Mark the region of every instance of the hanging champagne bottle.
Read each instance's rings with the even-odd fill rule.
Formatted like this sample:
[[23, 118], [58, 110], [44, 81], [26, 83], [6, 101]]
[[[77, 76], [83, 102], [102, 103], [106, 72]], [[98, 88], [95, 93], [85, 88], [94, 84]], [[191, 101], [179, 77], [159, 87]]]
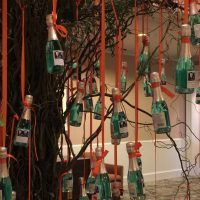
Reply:
[[[105, 167], [104, 160], [103, 158], [100, 167], [100, 171], [96, 178], [96, 183], [95, 181], [96, 189], [97, 200], [111, 200], [111, 190], [109, 178], [108, 174]], [[102, 152], [102, 148], [101, 147], [97, 147], [95, 151], [97, 160], [101, 159]]]
[[24, 107], [23, 112], [19, 121], [17, 125], [16, 132], [14, 140], [14, 145], [18, 146], [22, 146], [27, 147], [28, 145], [29, 139], [31, 136], [31, 108], [33, 100], [33, 96], [29, 95], [26, 95], [25, 98], [25, 103]]
[[77, 80], [77, 69], [78, 65], [76, 61], [74, 60], [71, 66], [72, 74], [71, 79], [73, 80]]
[[91, 96], [90, 95], [90, 91], [91, 91], [89, 87], [90, 83], [91, 85], [90, 81], [85, 80], [86, 82], [86, 90], [85, 105], [85, 111], [88, 112], [93, 112], [93, 100]]
[[90, 194], [91, 195], [95, 193], [95, 177], [93, 175], [94, 162], [92, 160], [90, 165], [91, 169], [89, 176], [87, 180], [86, 186], [86, 190], [87, 194]]
[[143, 87], [144, 89], [144, 93], [146, 97], [151, 97], [152, 95], [151, 85], [149, 79], [149, 75], [145, 75], [144, 78], [144, 82]]
[[135, 150], [135, 146], [133, 142], [128, 142], [126, 145], [128, 156], [129, 154], [129, 164], [127, 180], [128, 182], [128, 187], [130, 198], [132, 200], [141, 200], [145, 199], [144, 188], [144, 181], [142, 173], [138, 166], [136, 154]]
[[119, 139], [128, 137], [128, 133], [127, 120], [125, 113], [122, 111], [121, 106], [121, 97], [122, 97], [120, 92], [118, 88], [114, 88], [112, 89], [112, 93], [114, 104], [114, 110], [111, 119], [111, 138], [114, 139]]
[[89, 199], [86, 193], [85, 186], [85, 181], [83, 177], [78, 178], [80, 179], [80, 184], [81, 186], [80, 191], [80, 195], [79, 200], [89, 200]]
[[98, 79], [100, 76], [100, 63], [98, 59], [94, 64], [94, 74]]
[[7, 160], [6, 162], [7, 156], [7, 148], [5, 147], [0, 147], [0, 199], [3, 200], [11, 200], [12, 196], [12, 187], [11, 180], [9, 176], [9, 172], [7, 166]]
[[85, 82], [83, 81], [79, 81], [78, 85], [78, 89], [77, 94], [75, 101], [72, 106], [70, 112], [70, 125], [73, 126], [79, 127], [80, 126], [82, 121], [83, 107], [83, 99], [82, 99], [84, 95], [85, 87]]
[[63, 176], [62, 181], [62, 190], [63, 196], [67, 197], [68, 200], [72, 200], [73, 184], [73, 177], [72, 170], [69, 170], [68, 173]]
[[96, 103], [94, 111], [94, 119], [99, 120], [101, 120], [101, 108], [102, 104], [100, 99], [100, 97]]
[[180, 56], [177, 62], [176, 67], [176, 92], [182, 94], [189, 94], [193, 93], [194, 89], [192, 88], [188, 88], [187, 86], [187, 82], [188, 72], [194, 70], [194, 66], [192, 61], [191, 59], [190, 42], [191, 30], [189, 25], [187, 24], [183, 24], [182, 26], [181, 33], [182, 31], [181, 46], [181, 51]]
[[50, 14], [46, 16], [46, 21], [48, 29], [48, 40], [46, 46], [46, 55], [47, 69], [48, 73], [52, 73], [50, 74], [57, 73], [63, 73], [64, 69], [64, 56], [62, 48], [57, 36], [54, 26], [52, 16], [51, 14]]
[[149, 57], [149, 39], [147, 35], [146, 35], [142, 37], [144, 38], [142, 40], [143, 44], [143, 48], [142, 51], [139, 56], [138, 65], [138, 75], [140, 76], [144, 76], [150, 73], [150, 66], [148, 61]]
[[190, 24], [191, 28], [191, 43], [194, 45], [200, 45], [200, 32], [199, 34], [200, 30], [200, 16], [198, 12], [196, 1], [197, 0], [192, 0], [188, 1], [190, 2], [190, 11], [188, 23]]
[[126, 90], [127, 80], [127, 62], [122, 62], [121, 77], [120, 76], [121, 87], [121, 91], [123, 94]]
[[165, 61], [166, 62], [164, 58], [161, 60], [162, 67], [161, 76], [161, 85], [166, 85], [167, 81], [166, 80], [165, 65]]
[[151, 107], [153, 121], [154, 131], [157, 133], [167, 133], [171, 131], [170, 120], [168, 108], [166, 103], [162, 95], [161, 89], [160, 86], [160, 80], [159, 75], [157, 72], [153, 72], [152, 74], [151, 72], [151, 84], [153, 92], [153, 96], [152, 109]]

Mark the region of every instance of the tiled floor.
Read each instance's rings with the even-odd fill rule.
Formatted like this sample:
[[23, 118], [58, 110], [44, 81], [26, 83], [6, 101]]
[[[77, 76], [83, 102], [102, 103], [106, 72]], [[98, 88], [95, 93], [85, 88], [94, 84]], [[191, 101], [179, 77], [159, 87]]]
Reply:
[[[183, 178], [178, 178], [174, 179], [166, 179], [159, 181], [157, 181], [156, 188], [156, 194], [155, 191], [155, 182], [150, 182], [145, 184], [146, 196], [146, 200], [187, 200], [186, 197], [186, 183]], [[191, 194], [190, 198], [187, 199], [190, 200], [200, 200], [200, 177], [190, 177], [190, 184]], [[125, 192], [123, 198], [121, 199], [126, 200], [130, 200], [130, 197], [129, 199], [127, 188], [125, 188]]]

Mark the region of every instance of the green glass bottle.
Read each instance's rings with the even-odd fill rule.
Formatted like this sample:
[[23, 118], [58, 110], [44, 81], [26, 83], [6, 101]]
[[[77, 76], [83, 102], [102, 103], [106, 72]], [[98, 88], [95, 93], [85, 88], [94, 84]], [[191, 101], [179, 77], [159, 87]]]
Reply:
[[89, 200], [89, 198], [86, 193], [85, 186], [85, 181], [83, 177], [81, 177], [79, 178], [81, 187], [80, 188], [80, 195], [79, 200]]
[[94, 163], [92, 160], [90, 165], [91, 169], [91, 170], [86, 183], [86, 190], [87, 194], [90, 194], [91, 195], [95, 193], [95, 177], [93, 176], [93, 172], [92, 172], [94, 167]]
[[[100, 171], [96, 178], [95, 184], [96, 188], [96, 192], [97, 200], [111, 200], [111, 190], [109, 178], [108, 174], [105, 167], [104, 160], [103, 158], [101, 163], [100, 170]], [[100, 158], [102, 154], [102, 149], [101, 147], [97, 147], [95, 151], [97, 160], [100, 159]]]
[[30, 110], [33, 100], [33, 96], [29, 95], [26, 95], [25, 98], [26, 105], [25, 103], [24, 107], [23, 112], [19, 121], [16, 128], [16, 133], [14, 139], [14, 145], [18, 146], [22, 146], [27, 147], [28, 145], [29, 139], [31, 136], [31, 108]]
[[85, 98], [85, 111], [88, 112], [93, 112], [93, 100], [91, 96], [87, 95]]
[[100, 62], [98, 59], [94, 64], [94, 74], [98, 79], [100, 76]]
[[132, 142], [128, 142], [126, 145], [128, 156], [129, 154], [129, 161], [128, 176], [127, 176], [129, 195], [131, 200], [141, 200], [145, 199], [144, 186], [144, 181], [143, 176], [141, 170], [140, 170], [138, 165], [137, 160], [135, 153], [135, 144]]
[[163, 58], [161, 62], [162, 64], [161, 78], [161, 85], [166, 85], [167, 82], [165, 70], [165, 62], [166, 62], [164, 58]]
[[76, 61], [74, 61], [71, 66], [72, 72], [71, 80], [72, 79], [73, 80], [77, 80], [77, 69], [78, 65]]
[[62, 192], [65, 193], [72, 193], [73, 189], [73, 177], [72, 170], [69, 170], [68, 173], [63, 176], [62, 181]]
[[197, 88], [196, 89], [196, 98], [195, 102], [196, 104], [200, 104], [200, 87], [199, 87]]
[[11, 180], [9, 176], [9, 172], [7, 166], [7, 160], [6, 162], [7, 156], [7, 148], [5, 147], [0, 147], [0, 199], [3, 200], [11, 200], [12, 196], [12, 187]]
[[152, 74], [151, 72], [151, 82], [153, 93], [153, 98], [152, 107], [151, 109], [153, 121], [154, 131], [157, 133], [167, 133], [171, 131], [171, 129], [169, 113], [167, 105], [162, 95], [161, 89], [160, 86], [160, 80], [159, 75], [157, 72], [153, 72]]
[[48, 29], [48, 40], [46, 46], [46, 55], [47, 69], [48, 73], [52, 74], [57, 73], [63, 73], [64, 71], [64, 54], [61, 46], [59, 41], [57, 37], [56, 31], [55, 31], [51, 14], [50, 14], [46, 16], [46, 21]]
[[148, 75], [145, 75], [144, 78], [144, 82], [143, 86], [144, 90], [144, 93], [146, 97], [151, 97], [152, 95], [151, 85], [149, 79]]
[[99, 120], [101, 120], [101, 106], [102, 106], [100, 98], [99, 98], [97, 102], [96, 103], [94, 111], [94, 119]]
[[200, 30], [200, 16], [198, 12], [197, 5], [195, 0], [191, 0], [189, 1], [190, 3], [190, 12], [188, 22], [190, 24], [191, 28], [191, 43], [194, 45], [200, 45], [200, 32], [199, 34]]
[[121, 76], [120, 79], [121, 87], [121, 91], [123, 94], [126, 90], [127, 80], [127, 62], [123, 61], [125, 62], [122, 62]]
[[181, 49], [180, 56], [177, 62], [176, 67], [176, 92], [182, 94], [190, 94], [194, 92], [194, 90], [193, 88], [189, 88], [187, 87], [187, 83], [188, 71], [192, 71], [194, 70], [194, 66], [192, 60], [191, 60], [190, 41], [191, 32], [190, 25], [186, 24], [183, 24], [182, 26], [182, 30]]
[[121, 94], [118, 88], [113, 88], [112, 90], [112, 94], [114, 102], [114, 110], [112, 114], [111, 121], [111, 125], [110, 123], [111, 129], [111, 138], [114, 139], [119, 139], [128, 137], [128, 125], [126, 116], [124, 112], [122, 111], [121, 106]]
[[70, 110], [70, 125], [73, 126], [77, 127], [81, 126], [83, 110], [83, 99], [82, 99], [84, 95], [85, 89], [85, 82], [83, 81], [79, 81], [78, 85], [78, 89], [77, 94], [75, 101], [72, 106]]
[[145, 76], [145, 75], [150, 73], [150, 66], [148, 62], [149, 56], [149, 40], [148, 36], [143, 36], [143, 47], [142, 51], [139, 56], [138, 65], [138, 75], [141, 76]]

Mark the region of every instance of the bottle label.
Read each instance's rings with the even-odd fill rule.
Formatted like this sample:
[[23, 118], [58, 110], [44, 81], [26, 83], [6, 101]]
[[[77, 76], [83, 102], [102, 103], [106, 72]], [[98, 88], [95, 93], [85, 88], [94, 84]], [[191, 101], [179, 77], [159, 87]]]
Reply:
[[16, 135], [15, 142], [20, 143], [27, 144], [28, 142], [28, 138], [30, 137], [31, 133], [31, 131], [30, 130], [22, 129], [18, 129], [16, 133]]
[[64, 54], [62, 50], [55, 50], [53, 51], [54, 65], [63, 66], [64, 66], [64, 62], [63, 55]]
[[95, 184], [91, 183], [90, 182], [89, 187], [88, 189], [90, 193], [94, 193], [95, 191]]
[[128, 187], [129, 193], [131, 197], [136, 197], [136, 187], [135, 183], [128, 183]]
[[165, 128], [166, 126], [166, 124], [165, 113], [163, 112], [159, 113], [153, 113], [152, 115], [154, 128], [155, 130], [159, 128]]
[[126, 133], [128, 132], [127, 121], [126, 120], [123, 120], [119, 121], [119, 130], [121, 134]]
[[200, 24], [194, 24], [194, 30], [195, 36], [196, 38], [200, 38]]
[[187, 74], [187, 88], [197, 88], [199, 84], [199, 72], [197, 71], [188, 71]]

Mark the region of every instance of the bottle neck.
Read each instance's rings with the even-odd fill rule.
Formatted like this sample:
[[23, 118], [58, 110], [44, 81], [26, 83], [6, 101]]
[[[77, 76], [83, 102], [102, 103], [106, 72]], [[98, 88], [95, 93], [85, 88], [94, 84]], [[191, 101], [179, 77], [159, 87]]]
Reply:
[[82, 197], [87, 196], [85, 188], [85, 184], [82, 184], [81, 187], [81, 189], [80, 193]]
[[4, 178], [9, 177], [9, 171], [8, 173], [6, 158], [1, 158], [0, 161], [0, 178]]
[[143, 54], [148, 55], [149, 53], [149, 46], [145, 45], [143, 50]]
[[192, 56], [191, 57], [190, 42], [190, 38], [188, 37], [182, 37], [181, 42], [181, 50], [180, 57], [183, 58], [191, 58]]
[[190, 3], [190, 15], [197, 15], [198, 13], [197, 6], [195, 1], [194, 1]]
[[137, 158], [135, 157], [131, 157], [133, 158], [129, 158], [129, 169], [127, 170], [132, 171], [138, 171], [139, 169], [138, 163], [137, 162]]
[[102, 174], [107, 173], [105, 166], [104, 159], [102, 159], [100, 170], [101, 175]]
[[115, 101], [114, 104], [114, 112], [119, 112], [117, 113], [121, 112], [121, 102], [117, 101]]
[[160, 87], [160, 83], [156, 83], [158, 84], [158, 86], [152, 87], [153, 91], [153, 102], [163, 101], [164, 99], [162, 95], [161, 88]]
[[57, 35], [55, 29], [53, 25], [52, 25], [48, 27], [48, 41], [54, 40], [58, 40]]
[[83, 99], [82, 101], [83, 95], [83, 93], [82, 92], [78, 92], [76, 98], [75, 102], [78, 103], [82, 103]]
[[30, 108], [29, 108], [25, 106], [24, 107], [23, 112], [21, 116], [21, 119], [30, 120], [31, 120], [31, 112]]

